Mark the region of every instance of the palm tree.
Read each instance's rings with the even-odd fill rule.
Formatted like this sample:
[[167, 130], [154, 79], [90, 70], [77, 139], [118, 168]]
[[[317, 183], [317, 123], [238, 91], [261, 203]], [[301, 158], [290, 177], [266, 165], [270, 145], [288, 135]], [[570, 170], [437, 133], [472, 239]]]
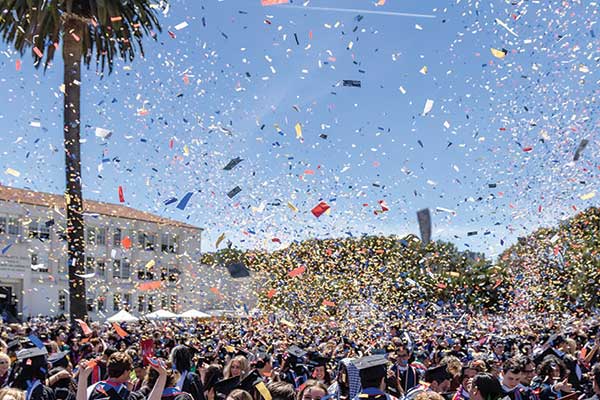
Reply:
[[66, 192], [68, 261], [70, 313], [71, 320], [84, 318], [87, 314], [85, 282], [79, 275], [83, 274], [85, 253], [80, 148], [80, 107], [81, 61], [89, 67], [95, 57], [96, 71], [103, 76], [106, 66], [111, 73], [114, 59], [118, 57], [126, 61], [132, 61], [137, 51], [143, 56], [142, 39], [146, 36], [156, 37], [155, 31], [161, 30], [157, 15], [164, 1], [152, 0], [0, 0], [0, 32], [4, 42], [13, 46], [22, 56], [26, 50], [31, 49], [36, 69], [43, 65], [45, 71], [51, 64], [55, 53], [62, 41], [64, 92], [64, 145], [66, 165]]

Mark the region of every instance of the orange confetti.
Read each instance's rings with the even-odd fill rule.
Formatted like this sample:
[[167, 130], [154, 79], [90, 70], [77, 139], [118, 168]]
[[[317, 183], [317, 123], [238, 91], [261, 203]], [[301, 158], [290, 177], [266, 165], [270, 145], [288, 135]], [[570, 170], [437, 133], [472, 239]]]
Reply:
[[281, 4], [285, 4], [289, 3], [289, 0], [261, 0], [261, 5], [264, 6], [268, 6]]
[[15, 63], [15, 67], [16, 71], [20, 71], [21, 69], [21, 63], [20, 59], [17, 59]]
[[306, 270], [306, 266], [301, 266], [299, 267], [294, 269], [287, 274], [291, 277], [295, 277], [303, 274]]
[[129, 236], [125, 236], [122, 241], [122, 247], [128, 250], [132, 247], [132, 242], [130, 237]]
[[146, 291], [159, 289], [162, 285], [162, 281], [151, 281], [153, 282], [148, 282], [140, 283], [138, 286], [138, 290], [141, 291]]
[[275, 296], [276, 292], [276, 290], [275, 289], [271, 289], [267, 292], [267, 296], [269, 299]]
[[116, 17], [112, 17], [110, 18], [111, 22], [117, 22], [122, 21], [122, 17], [120, 16], [114, 16]]
[[323, 300], [323, 301], [322, 305], [325, 306], [331, 307], [335, 307], [335, 303], [331, 301], [327, 300]]
[[36, 55], [38, 58], [42, 58], [43, 57], [43, 53], [41, 52], [39, 48], [35, 47], [33, 47], [33, 51]]

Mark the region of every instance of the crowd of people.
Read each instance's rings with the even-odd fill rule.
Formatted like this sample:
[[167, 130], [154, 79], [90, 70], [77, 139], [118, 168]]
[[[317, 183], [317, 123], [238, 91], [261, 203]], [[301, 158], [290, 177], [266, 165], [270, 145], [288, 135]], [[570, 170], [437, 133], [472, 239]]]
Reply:
[[600, 392], [599, 319], [592, 315], [573, 317], [558, 315], [501, 315], [446, 313], [442, 310], [436, 315], [390, 313], [361, 327], [351, 321], [314, 321], [309, 318], [288, 321], [271, 314], [252, 318], [194, 321], [174, 320], [166, 322], [142, 321], [134, 324], [70, 323], [65, 320], [33, 319], [23, 323], [2, 325], [0, 349], [0, 400], [220, 400], [424, 400], [513, 400], [598, 399]]

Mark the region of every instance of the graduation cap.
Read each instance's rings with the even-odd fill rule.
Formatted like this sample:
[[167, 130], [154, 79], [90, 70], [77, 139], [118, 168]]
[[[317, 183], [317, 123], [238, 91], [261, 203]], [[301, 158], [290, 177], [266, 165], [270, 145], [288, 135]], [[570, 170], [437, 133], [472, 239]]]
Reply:
[[235, 158], [230, 160], [226, 166], [222, 169], [228, 171], [233, 169], [236, 166], [242, 161], [244, 160], [239, 157], [237, 157]]
[[226, 267], [229, 273], [232, 278], [238, 278], [249, 277], [250, 275], [249, 271], [243, 263], [232, 263], [227, 265]]
[[32, 348], [28, 348], [20, 350], [16, 353], [17, 359], [20, 361], [27, 359], [33, 359], [31, 358], [46, 356], [48, 353], [46, 348], [30, 347]]
[[61, 351], [63, 352], [59, 352], [51, 354], [50, 354], [48, 358], [48, 362], [51, 364], [52, 368], [61, 367], [67, 368], [69, 361], [67, 357], [67, 356], [69, 352], [67, 351]]
[[287, 349], [287, 353], [298, 358], [300, 358], [306, 355], [308, 353], [297, 346], [296, 345], [292, 345]]
[[373, 380], [386, 377], [387, 372], [387, 367], [388, 361], [385, 355], [381, 354], [376, 354], [357, 359], [353, 363], [359, 371], [361, 380], [366, 380], [364, 379]]
[[309, 366], [314, 369], [314, 368], [323, 366], [324, 368], [329, 363], [330, 359], [318, 353], [313, 353], [310, 357], [310, 359], [308, 363]]
[[445, 380], [449, 380], [453, 379], [453, 375], [447, 370], [447, 366], [444, 364], [439, 366], [427, 369], [424, 376], [425, 381], [430, 383], [434, 381], [441, 382]]
[[214, 388], [217, 399], [224, 399], [235, 389], [239, 386], [240, 382], [240, 377], [236, 376], [231, 378], [225, 379], [215, 383]]
[[350, 87], [361, 87], [361, 81], [359, 80], [343, 80], [343, 86]]
[[227, 194], [227, 195], [230, 199], [237, 195], [237, 194], [241, 192], [242, 189], [238, 186], [237, 186], [231, 190]]
[[562, 358], [561, 357], [553, 347], [548, 348], [542, 352], [536, 355], [534, 355], [534, 361], [536, 365], [539, 365], [545, 358], [549, 356], [553, 356], [560, 360]]

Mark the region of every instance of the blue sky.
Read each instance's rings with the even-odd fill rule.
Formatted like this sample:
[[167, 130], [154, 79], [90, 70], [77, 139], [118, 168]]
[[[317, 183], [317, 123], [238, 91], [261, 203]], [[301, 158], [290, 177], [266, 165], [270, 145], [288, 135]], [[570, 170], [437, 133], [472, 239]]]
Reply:
[[[113, 75], [100, 77], [93, 66], [82, 74], [82, 143], [84, 197], [118, 204], [118, 185], [123, 187], [127, 205], [206, 228], [205, 252], [213, 250], [216, 238], [223, 233], [235, 246], [276, 249], [294, 240], [367, 234], [418, 233], [416, 210], [427, 207], [432, 210], [433, 239], [453, 240], [458, 246], [495, 255], [536, 226], [553, 224], [598, 201], [599, 196], [588, 197], [598, 189], [598, 111], [599, 7], [597, 2], [525, 1], [388, 1], [381, 5], [361, 0], [293, 2], [292, 6], [262, 7], [259, 0], [173, 1], [161, 20], [164, 30], [157, 41], [146, 40], [146, 58], [139, 57], [131, 64], [116, 63]], [[62, 139], [62, 63], [59, 58], [47, 73], [35, 70], [28, 56], [21, 57], [3, 43], [0, 49], [0, 87], [3, 92], [0, 121], [2, 125], [0, 167], [20, 171], [19, 178], [3, 172], [1, 184], [59, 193], [64, 190]], [[433, 18], [346, 12], [340, 9], [426, 14]], [[194, 193], [184, 211], [163, 203], [173, 197], [180, 199], [188, 192]], [[316, 219], [309, 211], [322, 200], [331, 205], [331, 213]], [[572, 162], [574, 150], [584, 137], [590, 141], [579, 161]], [[231, 171], [221, 170], [235, 156], [245, 159]], [[97, 126], [113, 132], [107, 140], [95, 136]], [[342, 86], [342, 80], [361, 80], [361, 88]], [[375, 215], [380, 200], [386, 201], [389, 211]], [[505, 58], [495, 58], [490, 49], [508, 50]], [[243, 190], [231, 200], [226, 194], [237, 185]], [[426, 101], [434, 101], [430, 112], [423, 114]], [[21, 71], [15, 69], [16, 59], [22, 59]], [[302, 138], [297, 138], [296, 125], [301, 125]], [[189, 25], [179, 31], [174, 27], [183, 22]], [[295, 213], [286, 205], [289, 201], [299, 210]], [[435, 211], [438, 207], [456, 212]], [[326, 11], [310, 7], [339, 9]]]

